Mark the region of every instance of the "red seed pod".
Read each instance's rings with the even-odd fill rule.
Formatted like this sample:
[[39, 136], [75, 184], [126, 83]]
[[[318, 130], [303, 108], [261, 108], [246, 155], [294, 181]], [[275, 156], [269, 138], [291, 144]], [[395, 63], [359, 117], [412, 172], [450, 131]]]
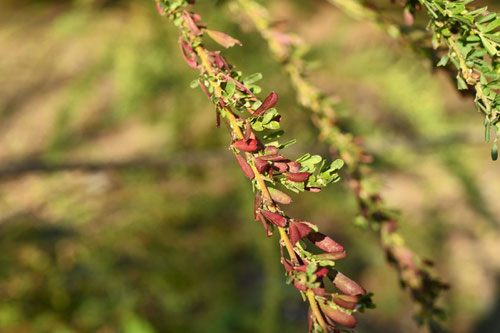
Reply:
[[346, 327], [351, 328], [355, 328], [357, 324], [356, 320], [353, 316], [343, 312], [342, 311], [331, 306], [325, 304], [319, 303], [322, 311], [327, 316], [336, 322]]
[[253, 115], [256, 117], [262, 115], [271, 108], [275, 106], [278, 100], [278, 96], [275, 92], [271, 92], [266, 98], [259, 108], [255, 111]]
[[285, 174], [285, 177], [289, 180], [295, 182], [306, 182], [310, 175], [310, 173], [306, 172], [302, 172], [300, 173], [289, 173]]
[[348, 295], [362, 295], [366, 294], [366, 292], [364, 288], [363, 288], [358, 284], [357, 283], [346, 276], [339, 272], [338, 272], [333, 280], [334, 285], [340, 290], [344, 293]]
[[302, 239], [308, 235], [312, 230], [310, 227], [302, 223], [294, 221], [293, 220], [290, 224], [289, 232], [291, 241], [294, 246], [296, 244], [298, 240]]
[[261, 210], [262, 215], [268, 220], [272, 223], [280, 227], [285, 227], [287, 222], [287, 220], [285, 217], [280, 214], [265, 210]]
[[313, 291], [315, 295], [320, 296], [324, 296], [326, 293], [325, 289], [323, 288], [312, 288], [312, 292]]
[[348, 309], [352, 310], [356, 308], [358, 300], [358, 297], [356, 296], [349, 296], [351, 297], [355, 297], [355, 299], [353, 300], [347, 300], [343, 297], [339, 296], [333, 296], [333, 300], [335, 303], [336, 304], [346, 309]]
[[318, 187], [306, 187], [305, 190], [315, 193], [321, 192], [322, 189]]
[[238, 140], [233, 143], [233, 147], [240, 150], [250, 152], [257, 150], [258, 146], [258, 142], [256, 139], [252, 139], [248, 140], [240, 139], [242, 140]]
[[288, 170], [288, 166], [287, 163], [283, 162], [274, 162], [273, 164], [273, 168], [279, 172], [282, 173], [286, 172]]
[[248, 163], [244, 157], [239, 154], [237, 154], [236, 157], [239, 164], [241, 168], [245, 174], [249, 179], [253, 179], [255, 176], [255, 175], [251, 167]]
[[265, 154], [268, 155], [277, 155], [279, 153], [279, 149], [275, 146], [271, 145], [265, 148]]
[[164, 15], [164, 9], [158, 0], [157, 2], [156, 0], [156, 6], [157, 10], [160, 15]]
[[262, 204], [262, 200], [261, 196], [260, 191], [256, 191], [255, 193], [254, 206], [254, 217], [255, 221], [257, 221], [261, 218], [259, 218], [260, 213], [259, 211]]
[[255, 166], [257, 170], [260, 174], [264, 173], [270, 166], [270, 165], [267, 161], [263, 160], [260, 158], [256, 158], [254, 161]]
[[301, 167], [301, 164], [299, 162], [293, 161], [291, 161], [287, 163], [289, 168], [289, 171], [292, 173], [298, 173]]
[[315, 246], [326, 252], [331, 253], [340, 252], [344, 251], [344, 250], [343, 246], [339, 244], [329, 237], [319, 232], [309, 233], [308, 238], [309, 240], [314, 243]]

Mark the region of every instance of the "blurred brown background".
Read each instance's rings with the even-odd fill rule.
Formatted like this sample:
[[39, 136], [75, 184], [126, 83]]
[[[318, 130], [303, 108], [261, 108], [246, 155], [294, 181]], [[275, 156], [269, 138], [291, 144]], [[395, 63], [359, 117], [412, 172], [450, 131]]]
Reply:
[[[307, 308], [294, 288], [285, 284], [276, 238], [267, 239], [260, 223], [252, 222], [252, 189], [226, 148], [230, 142], [224, 129], [215, 129], [213, 107], [200, 91], [188, 88], [195, 75], [179, 56], [175, 27], [157, 15], [153, 1], [70, 0], [6, 1], [0, 1], [0, 254], [0, 332], [305, 332]], [[451, 332], [500, 332], [500, 207], [497, 203], [500, 192], [499, 162], [490, 161], [488, 145], [483, 142], [482, 118], [469, 98], [459, 96], [452, 80], [369, 23], [352, 20], [324, 1], [274, 0], [264, 4], [312, 46], [307, 58], [313, 61], [311, 80], [341, 100], [338, 111], [348, 129], [365, 137], [366, 148], [375, 155], [373, 167], [382, 178], [382, 191], [390, 205], [401, 211], [402, 231], [412, 249], [435, 261], [438, 274], [453, 287], [442, 299]], [[342, 181], [319, 194], [300, 194], [288, 211], [294, 216], [313, 221], [345, 246], [349, 256], [337, 265], [375, 294], [376, 309], [359, 316], [359, 332], [421, 332], [412, 319], [413, 306], [398, 285], [395, 272], [387, 266], [375, 234], [358, 229], [352, 222], [357, 212], [354, 198]], [[267, 46], [247, 22], [240, 25], [223, 1], [199, 0], [195, 8], [214, 29], [228, 32], [244, 42], [243, 47], [227, 50], [228, 59], [245, 73], [263, 72], [263, 93], [276, 90], [280, 96], [279, 108], [288, 137], [299, 140], [288, 152], [294, 158], [308, 152], [329, 156], [328, 148], [320, 142], [306, 112], [294, 104], [295, 95], [279, 65], [268, 55]], [[400, 19], [401, 8], [379, 0], [385, 14]]]

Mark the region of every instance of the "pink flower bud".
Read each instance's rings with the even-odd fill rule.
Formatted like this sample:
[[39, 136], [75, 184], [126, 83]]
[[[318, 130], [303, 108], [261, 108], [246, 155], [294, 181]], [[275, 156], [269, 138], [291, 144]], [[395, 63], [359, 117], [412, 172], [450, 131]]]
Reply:
[[248, 163], [244, 157], [239, 154], [237, 154], [236, 157], [239, 164], [241, 168], [245, 174], [249, 179], [253, 179], [255, 176], [255, 175], [251, 167]]
[[270, 164], [266, 161], [265, 161], [260, 158], [256, 158], [254, 161], [255, 166], [257, 170], [261, 175], [263, 173], [269, 168]]
[[344, 250], [343, 246], [339, 244], [329, 237], [319, 232], [309, 233], [308, 238], [309, 240], [314, 243], [315, 246], [326, 252], [331, 253], [340, 252], [344, 251]]
[[334, 302], [341, 307], [346, 309], [350, 309], [351, 310], [356, 308], [358, 300], [358, 297], [356, 296], [345, 296], [347, 297], [354, 297], [354, 299], [347, 299], [343, 297], [341, 297], [346, 295], [341, 295], [339, 296], [334, 296], [333, 299]]
[[287, 220], [285, 217], [280, 214], [265, 210], [261, 210], [262, 215], [269, 221], [279, 227], [284, 227], [286, 226]]
[[301, 164], [299, 162], [293, 161], [289, 161], [291, 162], [288, 162], [289, 171], [292, 173], [298, 173], [301, 167]]
[[289, 173], [285, 174], [285, 177], [289, 180], [295, 182], [306, 182], [310, 175], [310, 173], [306, 172], [302, 172], [300, 173]]
[[287, 165], [285, 162], [275, 162], [274, 161], [273, 166], [278, 172], [283, 173], [287, 171], [288, 170], [288, 166]]
[[275, 146], [270, 145], [265, 148], [265, 154], [268, 155], [277, 155], [279, 153], [279, 149]]
[[338, 323], [343, 326], [350, 328], [355, 328], [357, 324], [356, 320], [353, 316], [343, 312], [331, 306], [321, 303], [319, 303], [322, 311], [323, 311], [323, 313], [334, 321]]
[[233, 147], [240, 150], [250, 152], [256, 151], [258, 146], [258, 142], [256, 139], [252, 139], [248, 140], [240, 139], [242, 140], [238, 140], [233, 143]]
[[294, 246], [296, 244], [298, 240], [302, 239], [308, 235], [312, 230], [310, 227], [302, 223], [294, 221], [293, 220], [290, 224], [289, 232], [291, 241]]
[[266, 113], [269, 109], [275, 106], [278, 100], [278, 96], [275, 92], [271, 92], [266, 98], [259, 108], [255, 111], [253, 115], [257, 117], [262, 115]]
[[236, 44], [240, 46], [243, 44], [238, 40], [222, 32], [213, 30], [208, 30], [208, 29], [206, 30], [209, 36], [216, 42], [222, 46], [226, 48], [232, 47]]
[[338, 272], [335, 277], [333, 281], [334, 285], [340, 290], [344, 293], [348, 295], [362, 295], [366, 294], [366, 292], [364, 288], [363, 288], [358, 284], [357, 283], [346, 276], [339, 272]]
[[187, 11], [183, 11], [182, 14], [182, 16], [188, 28], [191, 32], [193, 34], [196, 36], [202, 35], [202, 33], [201, 31], [196, 24], [189, 13]]

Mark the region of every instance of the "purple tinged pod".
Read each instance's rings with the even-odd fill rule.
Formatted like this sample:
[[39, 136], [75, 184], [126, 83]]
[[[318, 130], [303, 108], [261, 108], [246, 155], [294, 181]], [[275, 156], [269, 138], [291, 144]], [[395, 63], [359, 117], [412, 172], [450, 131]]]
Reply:
[[251, 138], [252, 130], [250, 122], [248, 122], [246, 123], [245, 132], [245, 140], [249, 140]]
[[265, 154], [268, 155], [277, 155], [279, 152], [279, 148], [275, 146], [271, 145], [265, 148]]
[[261, 210], [262, 215], [269, 221], [279, 227], [284, 227], [286, 226], [287, 220], [285, 217], [280, 214], [265, 210]]
[[269, 187], [268, 189], [273, 200], [278, 203], [283, 204], [290, 204], [292, 201], [291, 197], [289, 196], [285, 193], [274, 188]]
[[266, 98], [259, 108], [255, 111], [253, 115], [256, 117], [261, 116], [271, 108], [275, 106], [278, 100], [278, 94], [274, 92], [271, 92]]
[[357, 324], [357, 322], [355, 318], [351, 315], [344, 312], [332, 306], [326, 304], [320, 303], [319, 304], [324, 314], [334, 321], [338, 323], [343, 326], [350, 328], [355, 328]]
[[260, 158], [255, 158], [254, 163], [257, 170], [260, 174], [264, 173], [269, 167], [270, 165], [267, 161], [263, 160]]
[[243, 140], [245, 139], [241, 139], [239, 140], [238, 140], [233, 143], [233, 147], [240, 150], [248, 152], [252, 152], [258, 149], [258, 141], [255, 139]]
[[236, 157], [239, 164], [241, 168], [245, 174], [249, 179], [253, 179], [255, 176], [255, 175], [251, 167], [248, 163], [244, 157], [239, 154], [237, 154]]
[[289, 180], [295, 182], [306, 182], [310, 175], [310, 173], [306, 172], [302, 172], [300, 173], [289, 173], [285, 174], [285, 177]]
[[226, 48], [232, 47], [233, 46], [237, 44], [237, 45], [241, 46], [242, 44], [240, 41], [223, 32], [213, 30], [209, 30], [207, 29], [206, 31], [211, 38], [216, 42], [222, 46]]
[[308, 235], [312, 230], [310, 227], [302, 223], [294, 221], [293, 220], [290, 224], [289, 232], [292, 244], [294, 245], [301, 239], [302, 239]]
[[275, 162], [274, 161], [273, 166], [278, 172], [283, 173], [287, 171], [288, 169], [288, 165], [284, 162]]
[[182, 14], [182, 16], [188, 28], [191, 32], [193, 34], [196, 36], [198, 36], [202, 35], [202, 33], [198, 26], [196, 24], [191, 16], [187, 11], [183, 11]]
[[344, 251], [344, 247], [336, 242], [334, 240], [327, 236], [323, 234], [318, 232], [315, 232], [308, 235], [308, 239], [316, 246], [322, 250], [329, 253], [343, 252]]
[[362, 295], [366, 294], [366, 292], [364, 288], [363, 288], [357, 283], [346, 276], [339, 272], [338, 272], [333, 280], [333, 284], [340, 290], [344, 293], [348, 295]]
[[287, 161], [289, 160], [285, 157], [281, 155], [264, 155], [259, 157], [262, 159], [268, 161], [274, 161], [272, 162], [281, 161]]
[[298, 173], [301, 167], [301, 164], [299, 162], [293, 161], [291, 161], [287, 163], [289, 168], [289, 171], [292, 173]]
[[333, 296], [333, 302], [343, 308], [351, 310], [355, 309], [358, 303], [358, 297], [356, 296], [351, 296], [349, 297], [354, 297], [356, 298], [352, 300], [339, 296]]

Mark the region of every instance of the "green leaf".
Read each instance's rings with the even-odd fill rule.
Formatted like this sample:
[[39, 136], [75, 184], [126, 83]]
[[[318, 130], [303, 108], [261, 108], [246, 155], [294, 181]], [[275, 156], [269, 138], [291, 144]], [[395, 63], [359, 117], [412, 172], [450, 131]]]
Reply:
[[480, 36], [482, 42], [489, 54], [493, 56], [497, 54], [497, 50], [495, 46], [481, 34]]
[[468, 87], [466, 83], [462, 77], [458, 76], [457, 79], [458, 89], [461, 90], [467, 90], [468, 88]]
[[232, 98], [234, 94], [236, 89], [236, 84], [232, 81], [228, 81], [225, 88], [226, 96], [229, 100], [230, 99]]
[[449, 60], [449, 55], [447, 54], [444, 56], [443, 56], [437, 64], [438, 68], [440, 66], [446, 66], [448, 64]]
[[257, 82], [263, 78], [263, 75], [260, 73], [255, 73], [248, 76], [243, 79], [243, 84], [246, 85], [251, 84]]

